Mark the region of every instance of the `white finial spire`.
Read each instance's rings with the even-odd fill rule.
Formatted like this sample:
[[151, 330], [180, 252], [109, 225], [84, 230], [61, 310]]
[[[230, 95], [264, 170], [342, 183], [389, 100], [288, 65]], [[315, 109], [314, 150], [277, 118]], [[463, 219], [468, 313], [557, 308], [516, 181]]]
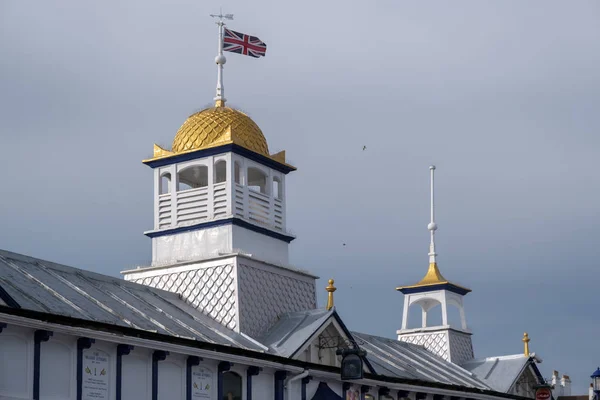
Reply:
[[430, 215], [431, 219], [428, 225], [428, 229], [430, 232], [430, 238], [429, 261], [430, 264], [436, 263], [436, 258], [434, 238], [435, 231], [437, 230], [437, 224], [435, 223], [434, 200], [434, 172], [436, 168], [434, 165], [431, 165], [430, 168]]
[[223, 54], [223, 42], [224, 28], [225, 24], [223, 21], [224, 19], [233, 20], [233, 14], [227, 14], [223, 15], [221, 10], [219, 15], [213, 14], [210, 15], [211, 17], [220, 19], [215, 23], [219, 26], [218, 49], [218, 54], [215, 59], [215, 63], [217, 64], [218, 70], [217, 84], [215, 101], [217, 106], [223, 106], [226, 100], [224, 96], [223, 73], [223, 66], [226, 62], [226, 58]]

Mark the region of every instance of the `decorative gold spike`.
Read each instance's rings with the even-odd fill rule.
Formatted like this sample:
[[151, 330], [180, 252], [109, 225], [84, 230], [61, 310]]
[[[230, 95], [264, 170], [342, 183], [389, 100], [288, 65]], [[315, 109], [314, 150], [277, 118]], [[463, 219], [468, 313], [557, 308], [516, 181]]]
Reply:
[[524, 343], [524, 354], [526, 357], [530, 357], [529, 346], [530, 339], [527, 332], [525, 332], [522, 340]]
[[337, 289], [332, 285], [334, 285], [334, 281], [333, 279], [329, 279], [328, 283], [330, 284], [326, 287], [326, 291], [328, 292], [328, 300], [326, 310], [331, 310], [334, 306], [334, 299], [333, 294]]
[[285, 163], [286, 161], [286, 155], [285, 150], [284, 150], [277, 153], [271, 155], [270, 157], [275, 160], [281, 163]]
[[154, 144], [153, 151], [153, 158], [157, 158], [170, 156], [174, 154], [174, 153], [165, 149], [164, 149], [156, 144]]

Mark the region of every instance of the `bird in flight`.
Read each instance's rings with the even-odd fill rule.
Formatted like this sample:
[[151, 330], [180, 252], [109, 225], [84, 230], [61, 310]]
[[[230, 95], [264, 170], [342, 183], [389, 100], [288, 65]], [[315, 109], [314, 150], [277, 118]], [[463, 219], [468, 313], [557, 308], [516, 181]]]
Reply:
[[367, 146], [366, 148], [366, 145], [363, 146], [363, 151], [366, 150]]

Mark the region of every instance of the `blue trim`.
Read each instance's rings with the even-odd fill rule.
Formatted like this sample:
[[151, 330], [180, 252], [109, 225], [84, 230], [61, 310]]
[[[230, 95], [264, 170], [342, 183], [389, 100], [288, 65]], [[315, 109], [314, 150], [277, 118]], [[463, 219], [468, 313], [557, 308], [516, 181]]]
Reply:
[[188, 356], [186, 363], [186, 400], [192, 400], [192, 369], [194, 366], [198, 366], [203, 359], [199, 357], [195, 356]]
[[284, 400], [284, 381], [287, 375], [287, 371], [280, 370], [275, 372], [274, 387], [274, 400]]
[[155, 350], [152, 355], [152, 391], [151, 396], [152, 400], [158, 400], [158, 361], [164, 361], [169, 354], [167, 351]]
[[122, 356], [130, 354], [130, 351], [134, 349], [134, 346], [130, 345], [122, 344], [117, 345], [116, 366], [116, 400], [122, 400]]
[[95, 343], [95, 339], [92, 339], [83, 337], [77, 339], [77, 366], [76, 377], [77, 381], [76, 392], [76, 400], [82, 400], [82, 392], [83, 370], [82, 372], [83, 364], [83, 350], [91, 348], [92, 344]]
[[53, 332], [44, 330], [36, 330], [34, 334], [34, 361], [33, 370], [33, 400], [39, 400], [40, 394], [40, 370], [41, 348], [41, 343], [48, 341], [51, 336], [53, 336]]
[[188, 226], [177, 227], [158, 231], [150, 231], [145, 233], [146, 236], [152, 238], [171, 235], [179, 233], [203, 229], [230, 224], [242, 227], [289, 243], [296, 238], [293, 236], [287, 235], [270, 230], [270, 229], [258, 226], [236, 217], [232, 217], [230, 218], [222, 219], [204, 222]]
[[217, 386], [218, 391], [217, 398], [220, 400], [223, 398], [223, 373], [230, 370], [232, 365], [232, 363], [225, 361], [218, 363], [218, 368], [217, 373], [218, 371], [217, 381], [218, 379]]
[[365, 395], [369, 392], [370, 386], [364, 385], [362, 385], [360, 389], [360, 396], [361, 400], [363, 400], [365, 399]]
[[421, 293], [440, 290], [447, 290], [458, 294], [463, 296], [469, 293], [471, 290], [460, 287], [450, 283], [445, 283], [441, 284], [438, 284], [427, 286], [418, 287], [397, 289], [404, 294]]
[[10, 296], [2, 286], [0, 286], [0, 299], [2, 299], [7, 306], [14, 308], [21, 308], [19, 304]]
[[[307, 388], [307, 384], [312, 380], [312, 376], [307, 376], [301, 379], [301, 400], [306, 400], [307, 394], [306, 390]], [[346, 399], [346, 392], [348, 388], [344, 389], [344, 394], [343, 398]], [[349, 383], [345, 382], [346, 383], [343, 383], [344, 388], [346, 384], [350, 385]]]
[[297, 170], [294, 167], [284, 164], [278, 162], [261, 154], [257, 153], [235, 144], [228, 144], [207, 149], [203, 149], [156, 160], [150, 160], [142, 162], [154, 169], [160, 167], [173, 164], [224, 153], [231, 152], [240, 155], [269, 167], [285, 174]]
[[7, 324], [5, 323], [0, 323], [0, 333], [2, 333], [3, 329], [7, 328]]
[[253, 376], [257, 376], [262, 370], [262, 368], [254, 366], [250, 366], [247, 370], [247, 377], [246, 400], [252, 400], [252, 378]]
[[[349, 382], [343, 382], [342, 385], [342, 396], [344, 400], [347, 399], [347, 393], [350, 388], [353, 385]], [[306, 400], [305, 397], [305, 392], [303, 392], [304, 398], [303, 396], [302, 400]], [[301, 388], [305, 391], [305, 387]]]

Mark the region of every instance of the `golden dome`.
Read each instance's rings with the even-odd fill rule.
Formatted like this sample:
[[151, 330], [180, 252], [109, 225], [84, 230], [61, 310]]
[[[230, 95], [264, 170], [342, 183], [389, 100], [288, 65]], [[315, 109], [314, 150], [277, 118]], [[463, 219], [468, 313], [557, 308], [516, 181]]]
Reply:
[[240, 111], [225, 106], [217, 106], [205, 109], [190, 116], [179, 129], [173, 141], [172, 148], [172, 153], [179, 153], [211, 147], [227, 142], [233, 142], [249, 150], [269, 157], [269, 152], [266, 140], [262, 132], [256, 123], [245, 114]]

